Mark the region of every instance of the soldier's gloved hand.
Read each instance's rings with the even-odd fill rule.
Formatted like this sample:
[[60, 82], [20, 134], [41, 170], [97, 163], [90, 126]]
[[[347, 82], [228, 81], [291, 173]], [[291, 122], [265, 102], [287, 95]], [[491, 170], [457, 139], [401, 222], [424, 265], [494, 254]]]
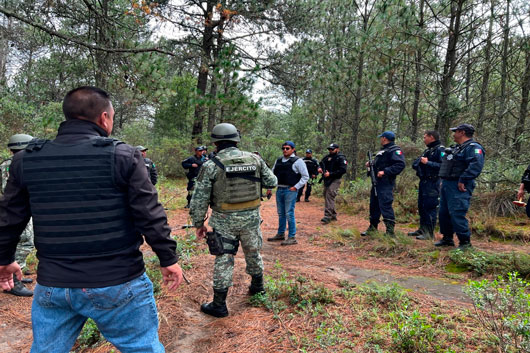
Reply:
[[22, 278], [22, 272], [20, 266], [15, 262], [8, 265], [0, 266], [0, 287], [3, 289], [8, 291], [12, 289], [14, 286], [13, 273], [20, 281]]
[[198, 239], [204, 239], [206, 236], [207, 231], [207, 227], [203, 225], [203, 226], [197, 228], [196, 231], [196, 235]]
[[464, 184], [460, 182], [458, 184], [458, 190], [462, 192], [463, 192], [467, 191]]
[[167, 285], [169, 290], [174, 290], [182, 283], [183, 279], [183, 275], [181, 267], [176, 263], [172, 265], [167, 267], [161, 267], [161, 271], [163, 276], [163, 283]]

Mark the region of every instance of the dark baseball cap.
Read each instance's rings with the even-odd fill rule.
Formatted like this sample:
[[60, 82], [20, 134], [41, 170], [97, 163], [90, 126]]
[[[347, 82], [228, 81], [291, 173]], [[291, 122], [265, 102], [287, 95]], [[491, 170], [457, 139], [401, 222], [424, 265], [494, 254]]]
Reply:
[[313, 151], [311, 149], [307, 149], [306, 152], [307, 153], [311, 153], [312, 155]]
[[295, 147], [295, 146], [294, 142], [290, 141], [286, 141], [282, 144], [282, 148], [284, 146], [289, 146], [294, 149]]
[[197, 146], [196, 148], [195, 146], [195, 151], [203, 151], [204, 150], [203, 146]]
[[455, 131], [460, 130], [469, 133], [474, 133], [475, 131], [475, 129], [473, 125], [469, 124], [461, 124], [456, 127], [450, 128], [451, 131]]
[[330, 144], [327, 148], [329, 150], [333, 150], [340, 147], [339, 146], [339, 145], [335, 143]]
[[396, 137], [394, 132], [390, 131], [386, 131], [382, 133], [377, 137], [382, 137], [386, 138], [391, 141], [394, 141]]

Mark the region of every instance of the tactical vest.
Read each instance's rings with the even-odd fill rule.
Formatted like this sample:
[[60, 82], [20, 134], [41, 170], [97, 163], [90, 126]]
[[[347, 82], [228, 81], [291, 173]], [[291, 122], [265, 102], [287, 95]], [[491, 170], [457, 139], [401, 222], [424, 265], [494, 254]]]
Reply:
[[45, 257], [82, 255], [84, 256], [112, 254], [139, 241], [140, 235], [135, 232], [128, 205], [127, 194], [116, 187], [114, 180], [114, 157], [115, 146], [122, 142], [109, 138], [98, 137], [85, 142], [72, 145], [65, 145], [45, 140], [37, 140], [29, 144], [23, 158], [23, 171], [22, 182], [27, 187], [33, 219], [35, 235], [34, 241], [40, 255]]
[[[417, 168], [421, 169], [421, 176], [417, 175], [421, 178], [432, 179], [437, 179], [439, 176], [439, 170], [428, 166], [420, 162]], [[423, 152], [422, 157], [427, 157], [429, 161], [435, 160], [436, 153], [441, 149], [445, 150], [445, 147], [440, 144], [435, 146], [434, 146], [427, 149]]]
[[260, 206], [261, 187], [260, 183], [261, 173], [261, 165], [256, 156], [248, 152], [238, 151], [240, 155], [234, 156], [232, 150], [231, 153], [220, 153], [211, 160], [222, 170], [217, 175], [213, 188], [211, 204], [211, 208], [218, 212], [234, 212], [255, 209]]
[[458, 180], [460, 176], [468, 167], [468, 163], [463, 158], [459, 158], [459, 154], [465, 150], [466, 148], [475, 143], [471, 140], [468, 140], [461, 145], [457, 145], [456, 147], [446, 149], [444, 157], [442, 159], [442, 163], [440, 168], [439, 175], [442, 179], [451, 180]]
[[301, 174], [295, 172], [292, 168], [298, 157], [294, 156], [288, 159], [287, 161], [283, 162], [281, 157], [277, 160], [274, 169], [274, 173], [278, 179], [278, 185], [287, 185], [290, 187], [292, 187], [298, 183], [301, 178]]
[[316, 175], [318, 172], [318, 163], [315, 159], [306, 157], [302, 159], [306, 165], [306, 167], [311, 178], [311, 175]]
[[388, 166], [389, 162], [389, 160], [388, 156], [392, 157], [391, 156], [391, 154], [401, 149], [400, 148], [400, 147], [396, 145], [391, 145], [388, 149], [384, 149], [378, 152], [375, 157], [374, 162], [375, 172], [377, 175], [377, 172], [381, 171]]

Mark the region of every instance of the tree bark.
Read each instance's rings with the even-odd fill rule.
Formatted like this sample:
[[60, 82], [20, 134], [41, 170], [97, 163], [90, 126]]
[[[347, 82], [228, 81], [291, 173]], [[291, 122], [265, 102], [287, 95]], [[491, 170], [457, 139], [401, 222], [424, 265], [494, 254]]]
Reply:
[[209, 67], [211, 60], [211, 55], [213, 44], [213, 35], [214, 27], [212, 22], [213, 16], [214, 1], [208, 0], [206, 10], [204, 14], [204, 29], [201, 50], [202, 50], [201, 61], [198, 75], [197, 86], [197, 91], [199, 102], [195, 105], [194, 122], [192, 132], [192, 139], [196, 140], [199, 144], [202, 142], [201, 136], [203, 131], [204, 115], [204, 105], [202, 101], [204, 99], [208, 83]]
[[[415, 64], [415, 83], [413, 104], [412, 115], [412, 129], [413, 141], [415, 141], [418, 133], [419, 127], [418, 115], [420, 99], [422, 87], [422, 68], [423, 60], [422, 41], [421, 36], [418, 36], [417, 43], [416, 57]], [[420, 34], [422, 34], [424, 26], [424, 0], [420, 0], [419, 11], [420, 11], [419, 16], [418, 26]]]
[[485, 55], [484, 62], [484, 67], [481, 87], [480, 96], [479, 112], [476, 126], [478, 134], [482, 133], [483, 124], [485, 117], [485, 112], [486, 104], [488, 100], [488, 91], [489, 81], [491, 69], [491, 52], [493, 31], [494, 15], [494, 11], [495, 1], [491, 0], [490, 7], [490, 15], [488, 31], [487, 39], [486, 44], [484, 51]]
[[521, 150], [521, 138], [525, 128], [525, 124], [528, 113], [528, 109], [530, 90], [530, 39], [527, 38], [526, 42], [523, 47], [524, 47], [526, 55], [524, 56], [526, 57], [525, 64], [526, 64], [525, 71], [522, 81], [521, 86], [521, 100], [518, 119], [516, 126], [514, 140], [514, 156], [519, 154]]
[[436, 120], [435, 129], [439, 131], [443, 142], [447, 143], [449, 136], [449, 129], [452, 122], [449, 110], [449, 100], [452, 88], [452, 81], [457, 65], [456, 57], [457, 51], [457, 46], [460, 35], [460, 28], [462, 11], [463, 5], [466, 0], [451, 0], [451, 16], [450, 20], [448, 44], [445, 59], [443, 73], [440, 83], [440, 96], [438, 104], [438, 112]]
[[[507, 0], [506, 7], [505, 23], [503, 29], [503, 45], [502, 49], [501, 70], [501, 81], [500, 85], [501, 91], [499, 97], [499, 109], [497, 113], [496, 126], [496, 132], [502, 133], [503, 120], [506, 113], [506, 105], [507, 97], [506, 88], [508, 76], [507, 72], [508, 60], [508, 53], [510, 38], [509, 39], [510, 31], [510, 0]], [[496, 139], [497, 143], [502, 143], [500, 139]]]

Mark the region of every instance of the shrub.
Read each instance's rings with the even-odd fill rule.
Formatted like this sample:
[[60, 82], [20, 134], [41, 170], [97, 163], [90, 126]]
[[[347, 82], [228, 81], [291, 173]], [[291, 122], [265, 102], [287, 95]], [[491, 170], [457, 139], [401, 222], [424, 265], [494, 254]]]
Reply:
[[480, 323], [495, 339], [501, 352], [530, 352], [530, 283], [518, 277], [518, 273], [514, 272], [508, 274], [507, 278], [500, 276], [495, 280], [491, 282], [487, 280], [477, 281], [469, 281], [465, 291], [472, 299], [475, 310], [476, 316]]
[[390, 313], [391, 323], [391, 334], [394, 346], [401, 352], [412, 352], [410, 353], [428, 352], [432, 352], [431, 345], [434, 340], [436, 331], [428, 322], [426, 318], [421, 316], [417, 310], [411, 313], [400, 311]]

